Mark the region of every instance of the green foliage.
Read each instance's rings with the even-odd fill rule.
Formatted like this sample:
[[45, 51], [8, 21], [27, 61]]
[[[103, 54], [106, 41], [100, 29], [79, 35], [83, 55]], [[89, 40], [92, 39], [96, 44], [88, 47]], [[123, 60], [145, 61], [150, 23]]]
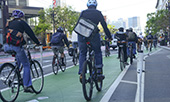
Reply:
[[[167, 31], [168, 24], [169, 26], [169, 20], [168, 22], [169, 18], [169, 11], [167, 10], [159, 10], [155, 13], [151, 13], [147, 14], [148, 21], [146, 23], [146, 27], [150, 29], [151, 30], [153, 35], [157, 33], [158, 32], [160, 32], [160, 30], [164, 30], [162, 31], [165, 32]], [[148, 34], [147, 28], [145, 32], [146, 33]]]

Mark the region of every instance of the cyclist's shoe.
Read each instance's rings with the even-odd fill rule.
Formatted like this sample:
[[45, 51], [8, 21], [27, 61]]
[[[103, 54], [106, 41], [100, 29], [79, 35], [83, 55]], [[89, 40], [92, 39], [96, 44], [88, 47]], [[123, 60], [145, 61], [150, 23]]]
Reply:
[[136, 57], [133, 53], [133, 58], [136, 59]]
[[82, 75], [81, 73], [79, 77], [80, 83], [82, 83]]
[[127, 62], [125, 62], [125, 65], [129, 65], [129, 63]]
[[104, 80], [105, 76], [103, 75], [102, 68], [98, 68], [97, 71], [97, 80], [100, 81]]
[[30, 87], [24, 87], [24, 92], [29, 93], [34, 93], [33, 88], [32, 90], [32, 86], [28, 86]]

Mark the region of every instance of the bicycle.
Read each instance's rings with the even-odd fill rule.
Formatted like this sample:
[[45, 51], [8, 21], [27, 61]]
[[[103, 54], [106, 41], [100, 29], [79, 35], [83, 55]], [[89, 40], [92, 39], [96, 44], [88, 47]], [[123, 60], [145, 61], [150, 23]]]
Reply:
[[63, 73], [66, 69], [66, 58], [65, 53], [63, 59], [64, 65], [62, 65], [62, 62], [61, 53], [59, 58], [59, 52], [58, 48], [53, 48], [57, 51], [56, 52], [53, 57], [52, 66], [53, 73], [56, 75], [58, 74], [59, 68], [60, 68]]
[[99, 92], [100, 91], [102, 90], [103, 80], [99, 80], [97, 74], [97, 69], [95, 67], [95, 58], [94, 60], [95, 53], [94, 55], [94, 50], [92, 50], [92, 48], [90, 44], [90, 42], [87, 42], [88, 53], [88, 57], [86, 61], [83, 63], [82, 78], [82, 86], [84, 98], [88, 101], [92, 100], [91, 99], [94, 86], [94, 82], [95, 84], [96, 88]]
[[130, 54], [129, 52], [130, 62], [131, 65], [133, 62], [133, 56], [134, 58], [133, 53], [133, 43], [129, 43], [128, 46]]
[[120, 68], [122, 72], [125, 67], [125, 60], [124, 56], [123, 45], [119, 45], [120, 51], [120, 60], [119, 58], [120, 62]]
[[72, 60], [74, 65], [76, 66], [78, 62], [79, 54], [77, 49], [76, 47], [73, 51], [73, 60]]
[[[105, 55], [106, 57], [110, 56], [110, 53], [109, 44], [105, 44]], [[107, 40], [105, 43], [109, 43]]]
[[[5, 52], [15, 57], [15, 61], [14, 63], [16, 64], [8, 63], [8, 62], [3, 64], [0, 69], [0, 81], [1, 85], [0, 96], [1, 100], [5, 102], [14, 102], [17, 98], [19, 94], [19, 92], [23, 90], [24, 89], [23, 83], [23, 78], [21, 76], [23, 67], [19, 65], [17, 61], [15, 56], [16, 54], [16, 52], [12, 50]], [[32, 80], [32, 88], [34, 92], [34, 93], [38, 94], [42, 91], [44, 84], [44, 79], [43, 70], [40, 64], [37, 60], [31, 58], [30, 49], [30, 47], [28, 47], [26, 48], [27, 52], [27, 55], [29, 59], [30, 63], [30, 69]], [[20, 90], [20, 86], [22, 86], [23, 88], [22, 90]]]

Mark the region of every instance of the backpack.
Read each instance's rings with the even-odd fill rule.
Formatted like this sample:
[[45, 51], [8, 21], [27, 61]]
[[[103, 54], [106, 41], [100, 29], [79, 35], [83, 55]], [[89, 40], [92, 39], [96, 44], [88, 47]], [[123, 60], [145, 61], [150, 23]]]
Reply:
[[152, 39], [152, 35], [148, 35], [147, 38], [148, 39]]
[[22, 33], [21, 33], [18, 31], [10, 29], [8, 29], [6, 36], [6, 43], [9, 44], [16, 46], [21, 46], [23, 41], [23, 38]]
[[129, 32], [128, 35], [128, 40], [135, 40], [136, 38], [135, 33], [133, 32]]
[[53, 34], [52, 38], [50, 42], [52, 43], [50, 44], [57, 44], [61, 42], [62, 38], [62, 33], [57, 33]]

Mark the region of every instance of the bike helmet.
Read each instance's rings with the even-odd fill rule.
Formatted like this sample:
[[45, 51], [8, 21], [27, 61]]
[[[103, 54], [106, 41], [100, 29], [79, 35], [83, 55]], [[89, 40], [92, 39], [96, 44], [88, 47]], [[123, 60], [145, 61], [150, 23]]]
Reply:
[[20, 10], [13, 10], [12, 15], [12, 17], [17, 18], [22, 18], [24, 16], [24, 12]]
[[124, 28], [122, 27], [121, 26], [118, 30], [122, 32], [124, 31]]
[[133, 28], [129, 28], [129, 31], [133, 32]]
[[60, 27], [56, 30], [59, 32], [63, 32], [65, 30], [61, 27]]
[[97, 1], [95, 0], [88, 0], [87, 5], [87, 7], [91, 6], [95, 6], [96, 8], [97, 4]]

